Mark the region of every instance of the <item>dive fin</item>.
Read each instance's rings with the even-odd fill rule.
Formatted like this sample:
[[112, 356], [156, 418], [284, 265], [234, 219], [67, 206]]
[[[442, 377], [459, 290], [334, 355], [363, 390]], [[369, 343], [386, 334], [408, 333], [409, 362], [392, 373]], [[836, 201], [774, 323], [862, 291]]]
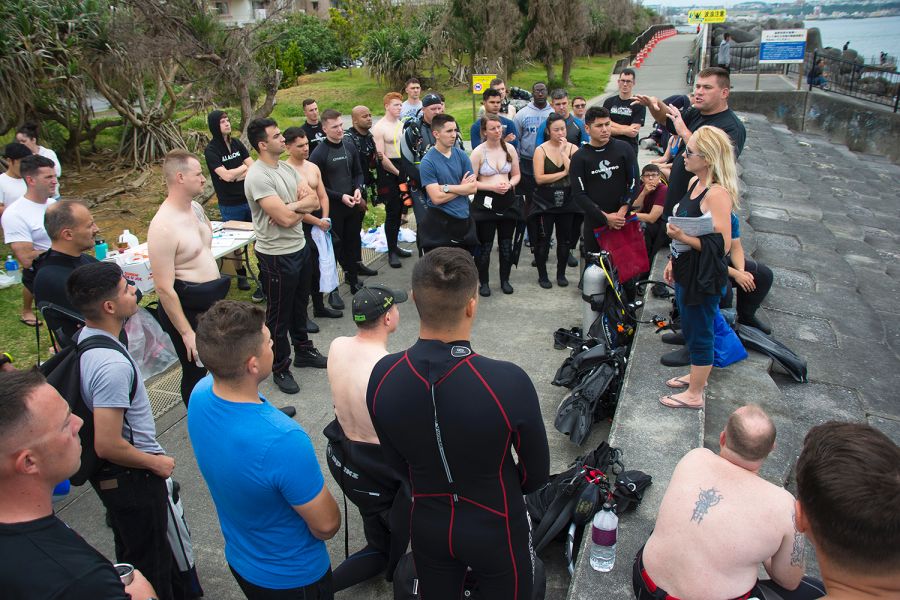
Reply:
[[802, 383], [808, 382], [807, 367], [807, 362], [783, 344], [755, 327], [741, 324], [737, 329], [737, 333], [741, 341], [746, 348], [758, 351], [769, 356], [788, 372], [795, 381]]

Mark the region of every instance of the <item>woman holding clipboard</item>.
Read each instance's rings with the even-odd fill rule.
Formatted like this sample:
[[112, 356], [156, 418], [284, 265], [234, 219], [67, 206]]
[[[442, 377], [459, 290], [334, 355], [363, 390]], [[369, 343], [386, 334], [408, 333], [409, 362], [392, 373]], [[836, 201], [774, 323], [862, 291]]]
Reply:
[[658, 400], [662, 405], [671, 408], [699, 409], [704, 407], [705, 389], [714, 358], [714, 315], [727, 281], [727, 265], [725, 259], [731, 244], [730, 214], [738, 199], [738, 192], [734, 150], [727, 134], [719, 128], [704, 126], [694, 132], [687, 142], [685, 152], [685, 168], [694, 174], [686, 194], [675, 207], [666, 231], [672, 242], [670, 246], [672, 253], [663, 275], [666, 281], [674, 284], [684, 337], [691, 356], [690, 374], [666, 380], [666, 386], [680, 392], [663, 396]]

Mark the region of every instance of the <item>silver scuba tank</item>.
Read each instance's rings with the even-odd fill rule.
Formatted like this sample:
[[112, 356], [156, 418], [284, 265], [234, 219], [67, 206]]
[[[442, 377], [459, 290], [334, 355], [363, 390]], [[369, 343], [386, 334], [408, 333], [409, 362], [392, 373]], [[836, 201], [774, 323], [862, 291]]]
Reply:
[[601, 314], [592, 307], [601, 307], [609, 285], [606, 277], [599, 263], [605, 252], [598, 253], [586, 253], [586, 261], [587, 266], [583, 272], [582, 285], [583, 313], [582, 331], [584, 336], [588, 337], [591, 327]]

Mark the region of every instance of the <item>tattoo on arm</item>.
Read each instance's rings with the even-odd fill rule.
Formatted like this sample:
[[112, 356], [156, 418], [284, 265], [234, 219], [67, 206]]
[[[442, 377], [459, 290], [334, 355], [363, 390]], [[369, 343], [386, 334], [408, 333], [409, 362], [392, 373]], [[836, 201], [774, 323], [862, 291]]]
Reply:
[[716, 505], [725, 498], [714, 488], [710, 488], [705, 490], [701, 488], [698, 498], [695, 504], [695, 508], [690, 520], [695, 521], [700, 524], [711, 507]]
[[796, 519], [796, 514], [792, 514], [792, 520], [794, 524], [794, 529], [793, 544], [791, 552], [790, 564], [793, 568], [798, 566], [803, 567], [805, 564], [805, 543], [804, 536], [801, 532], [797, 530]]

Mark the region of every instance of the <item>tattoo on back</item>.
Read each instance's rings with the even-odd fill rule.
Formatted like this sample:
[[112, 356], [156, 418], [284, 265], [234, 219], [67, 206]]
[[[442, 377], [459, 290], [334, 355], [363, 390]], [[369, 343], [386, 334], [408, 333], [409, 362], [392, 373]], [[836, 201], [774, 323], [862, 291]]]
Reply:
[[805, 543], [804, 536], [801, 532], [797, 530], [796, 519], [796, 514], [792, 514], [792, 519], [794, 523], [794, 531], [793, 544], [791, 552], [790, 565], [795, 567], [798, 566], [803, 566], [805, 563]]
[[693, 513], [690, 520], [695, 521], [700, 524], [710, 508], [717, 504], [725, 498], [715, 488], [703, 489], [701, 488]]

